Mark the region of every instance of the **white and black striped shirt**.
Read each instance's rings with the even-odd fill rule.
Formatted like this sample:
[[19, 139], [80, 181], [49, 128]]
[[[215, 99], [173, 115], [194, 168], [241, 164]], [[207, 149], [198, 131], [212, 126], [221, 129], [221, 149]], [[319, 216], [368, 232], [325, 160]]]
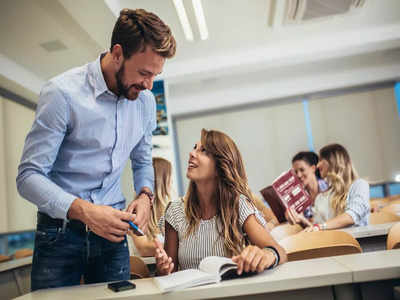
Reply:
[[[171, 202], [165, 213], [165, 220], [178, 232], [179, 244], [178, 253], [179, 267], [181, 270], [193, 268], [197, 268], [201, 260], [208, 256], [226, 256], [223, 238], [219, 235], [216, 223], [217, 219], [215, 215], [212, 219], [205, 220], [201, 220], [197, 230], [187, 237], [185, 237], [188, 224], [184, 209], [184, 202], [180, 200]], [[242, 228], [243, 224], [249, 216], [254, 214], [259, 222], [262, 226], [266, 225], [265, 221], [258, 210], [242, 195], [239, 200], [239, 221], [241, 232], [243, 233]]]

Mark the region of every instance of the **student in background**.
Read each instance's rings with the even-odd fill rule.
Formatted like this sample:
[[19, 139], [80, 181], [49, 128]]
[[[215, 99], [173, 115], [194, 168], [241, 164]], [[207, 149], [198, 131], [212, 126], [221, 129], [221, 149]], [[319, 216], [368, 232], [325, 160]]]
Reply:
[[[170, 201], [171, 193], [171, 180], [172, 170], [171, 163], [166, 159], [159, 157], [153, 157], [154, 176], [155, 180], [154, 185], [154, 199], [151, 213], [148, 228], [147, 236], [138, 236], [129, 231], [129, 235], [133, 240], [135, 248], [140, 256], [155, 256], [155, 252], [156, 246], [153, 240], [157, 239], [160, 243], [164, 244], [164, 226], [158, 226], [161, 218], [164, 214], [165, 208]], [[160, 225], [165, 224], [162, 221]]]
[[[305, 209], [303, 213], [304, 217], [310, 220], [313, 216], [312, 211], [312, 207], [314, 203], [315, 199], [318, 194], [327, 190], [328, 186], [327, 182], [322, 179], [319, 172], [317, 166], [319, 159], [317, 154], [311, 151], [303, 151], [298, 153], [293, 157], [292, 162], [292, 167], [296, 174], [304, 185], [311, 198], [311, 205]], [[290, 224], [298, 223], [298, 218], [296, 212], [291, 208], [289, 212], [288, 210], [285, 215]]]
[[[286, 254], [283, 248], [277, 244], [265, 227], [265, 221], [254, 205], [254, 200], [249, 188], [242, 159], [240, 153], [232, 139], [223, 133], [216, 131], [207, 131], [203, 129], [201, 133], [201, 140], [196, 143], [189, 156], [187, 176], [190, 180], [189, 187], [184, 199], [170, 203], [165, 212], [165, 242], [164, 249], [159, 244], [156, 255], [157, 271], [158, 275], [165, 275], [180, 269], [198, 268], [199, 262], [207, 256], [220, 256], [231, 257], [238, 265], [238, 273], [253, 271], [263, 271], [287, 260]], [[253, 245], [246, 246], [246, 239]]]
[[312, 231], [341, 228], [349, 226], [363, 226], [368, 225], [368, 220], [370, 211], [369, 196], [369, 185], [364, 179], [359, 179], [346, 149], [342, 146], [338, 144], [331, 144], [324, 147], [320, 150], [320, 160], [317, 166], [322, 177], [328, 182], [329, 186], [327, 191], [318, 195], [315, 200], [313, 209], [314, 215], [314, 226], [309, 222], [305, 224], [305, 218], [301, 220], [303, 224], [308, 225], [307, 231]]
[[275, 215], [269, 206], [261, 200], [261, 198], [254, 194], [252, 194], [255, 201], [255, 205], [257, 209], [261, 212], [266, 222], [267, 222], [266, 227], [268, 230], [272, 230], [274, 227], [279, 225], [279, 222]]

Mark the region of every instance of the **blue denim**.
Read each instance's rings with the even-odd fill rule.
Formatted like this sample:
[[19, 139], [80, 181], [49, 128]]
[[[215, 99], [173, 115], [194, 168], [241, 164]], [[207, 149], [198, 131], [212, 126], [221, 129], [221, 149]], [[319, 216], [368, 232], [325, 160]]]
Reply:
[[76, 231], [67, 227], [65, 229], [61, 228], [38, 224], [35, 239], [35, 245], [33, 257], [31, 279], [31, 290], [60, 287], [65, 286], [79, 285], [83, 274], [85, 284], [121, 280], [126, 280], [130, 279], [129, 251], [126, 239], [119, 243], [113, 243], [91, 232], [84, 233]]

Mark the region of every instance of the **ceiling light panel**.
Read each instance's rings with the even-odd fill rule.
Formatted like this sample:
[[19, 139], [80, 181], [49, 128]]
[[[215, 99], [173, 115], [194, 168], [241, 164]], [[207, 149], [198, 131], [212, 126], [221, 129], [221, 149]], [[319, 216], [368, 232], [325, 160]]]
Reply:
[[208, 37], [208, 30], [207, 25], [205, 19], [204, 13], [202, 5], [201, 0], [192, 0], [192, 2], [196, 18], [199, 29], [201, 39], [205, 41]]
[[194, 40], [193, 33], [192, 29], [189, 22], [185, 8], [183, 4], [182, 0], [173, 0], [174, 5], [177, 12], [178, 16], [179, 19], [184, 32], [184, 34], [187, 40], [192, 41]]

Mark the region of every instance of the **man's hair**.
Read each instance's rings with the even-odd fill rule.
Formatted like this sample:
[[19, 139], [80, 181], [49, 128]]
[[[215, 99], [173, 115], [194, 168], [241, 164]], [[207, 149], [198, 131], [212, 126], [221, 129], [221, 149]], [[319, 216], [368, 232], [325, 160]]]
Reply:
[[138, 9], [134, 10], [130, 9], [124, 9], [120, 11], [120, 15], [114, 27], [111, 40], [111, 46], [110, 51], [112, 51], [114, 45], [120, 44], [123, 50], [123, 54], [126, 59], [128, 59], [134, 54], [140, 51], [145, 51], [146, 46], [150, 46], [154, 52], [165, 58], [170, 58], [174, 56], [176, 51], [176, 42], [168, 25], [167, 25], [156, 15], [143, 9]]

